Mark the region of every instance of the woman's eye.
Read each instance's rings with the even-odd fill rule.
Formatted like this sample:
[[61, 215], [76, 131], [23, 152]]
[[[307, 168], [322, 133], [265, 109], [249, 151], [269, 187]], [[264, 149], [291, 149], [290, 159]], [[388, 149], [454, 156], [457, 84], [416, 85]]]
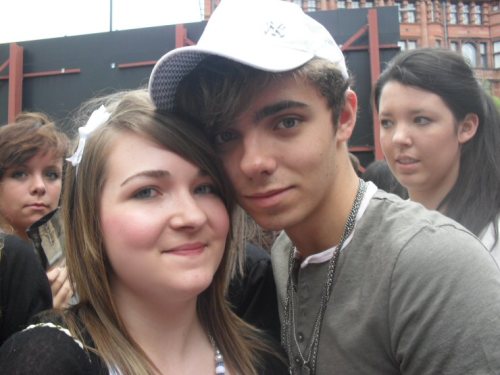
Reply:
[[214, 143], [217, 145], [222, 145], [235, 139], [236, 139], [236, 133], [230, 130], [225, 130], [218, 133], [214, 136]]
[[10, 174], [11, 178], [16, 179], [21, 179], [26, 177], [27, 175], [25, 171], [21, 171], [17, 170], [19, 171], [14, 171]]
[[46, 175], [49, 180], [58, 180], [60, 178], [60, 174], [59, 173], [55, 171], [50, 171], [52, 172], [47, 172]]
[[392, 122], [389, 120], [385, 119], [381, 119], [380, 122], [381, 127], [384, 128], [388, 128], [392, 126]]
[[277, 124], [277, 128], [286, 129], [294, 128], [295, 127], [299, 124], [300, 120], [294, 117], [288, 117], [290, 118], [285, 118], [282, 120]]
[[133, 196], [133, 198], [138, 199], [145, 199], [152, 198], [158, 195], [158, 192], [153, 188], [145, 188], [136, 192]]
[[218, 191], [217, 189], [214, 185], [210, 184], [205, 184], [198, 186], [195, 190], [195, 194], [199, 194], [203, 195], [208, 194], [213, 194], [218, 195]]
[[429, 118], [420, 116], [415, 118], [414, 122], [419, 125], [426, 125], [432, 122], [431, 121]]

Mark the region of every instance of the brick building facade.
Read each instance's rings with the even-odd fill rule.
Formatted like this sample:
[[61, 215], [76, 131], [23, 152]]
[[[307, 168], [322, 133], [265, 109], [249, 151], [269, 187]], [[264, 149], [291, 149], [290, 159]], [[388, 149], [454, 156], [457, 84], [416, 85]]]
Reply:
[[[477, 78], [481, 81], [486, 89], [494, 95], [500, 97], [500, 1], [488, 1], [480, 0], [472, 1], [440, 0], [287, 0], [299, 4], [306, 11], [333, 10], [343, 8], [353, 8], [395, 6], [399, 7], [400, 35], [399, 45], [402, 50], [423, 47], [438, 47], [449, 48], [461, 52], [470, 62], [476, 73]], [[215, 0], [205, 0], [205, 12], [207, 19], [219, 1]]]

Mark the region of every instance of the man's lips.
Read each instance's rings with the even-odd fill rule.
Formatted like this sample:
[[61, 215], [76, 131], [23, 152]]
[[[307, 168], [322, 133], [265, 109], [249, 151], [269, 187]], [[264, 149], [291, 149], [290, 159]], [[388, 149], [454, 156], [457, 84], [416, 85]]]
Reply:
[[249, 204], [258, 206], [264, 208], [268, 207], [273, 206], [280, 203], [287, 192], [292, 188], [287, 187], [286, 188], [282, 188], [263, 191], [264, 192], [259, 192], [243, 195], [243, 197]]
[[275, 189], [257, 193], [250, 194], [245, 196], [246, 198], [251, 199], [257, 199], [268, 198], [281, 193], [287, 190], [287, 188], [284, 188], [280, 189]]

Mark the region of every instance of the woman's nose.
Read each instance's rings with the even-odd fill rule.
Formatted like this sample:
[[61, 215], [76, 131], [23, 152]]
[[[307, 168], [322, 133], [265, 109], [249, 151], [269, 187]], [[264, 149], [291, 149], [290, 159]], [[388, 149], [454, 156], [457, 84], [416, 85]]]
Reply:
[[207, 215], [206, 213], [199, 204], [194, 196], [189, 193], [185, 193], [178, 197], [177, 196], [175, 205], [171, 214], [170, 223], [172, 227], [177, 229], [186, 228], [196, 229], [206, 223], [207, 219]]
[[46, 193], [46, 187], [45, 182], [43, 176], [39, 175], [33, 175], [30, 180], [31, 184], [30, 189], [31, 194], [36, 195], [42, 195]]

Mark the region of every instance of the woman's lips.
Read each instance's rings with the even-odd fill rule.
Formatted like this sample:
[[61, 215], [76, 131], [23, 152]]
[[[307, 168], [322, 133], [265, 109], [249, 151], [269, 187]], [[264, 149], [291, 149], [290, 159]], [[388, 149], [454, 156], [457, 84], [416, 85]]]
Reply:
[[414, 172], [417, 167], [419, 160], [414, 158], [405, 156], [406, 157], [398, 157], [396, 160], [396, 169], [402, 173], [410, 173]]
[[34, 210], [39, 211], [45, 210], [49, 207], [45, 204], [41, 203], [33, 203], [35, 204], [30, 204], [25, 207], [27, 207]]
[[167, 250], [162, 253], [165, 253], [174, 255], [185, 256], [189, 256], [196, 255], [200, 254], [205, 250], [206, 244], [201, 242], [197, 242], [197, 243], [186, 244], [174, 247]]

